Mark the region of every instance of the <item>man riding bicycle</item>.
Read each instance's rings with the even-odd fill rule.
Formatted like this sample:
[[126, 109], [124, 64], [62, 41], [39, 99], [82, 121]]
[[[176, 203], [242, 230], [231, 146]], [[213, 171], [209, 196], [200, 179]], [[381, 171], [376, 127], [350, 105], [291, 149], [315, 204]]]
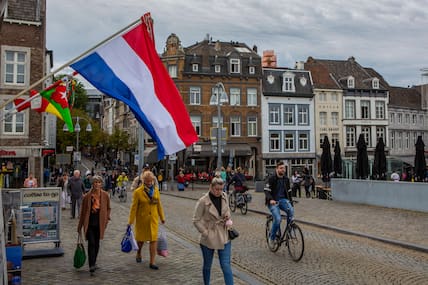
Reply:
[[275, 173], [269, 177], [264, 189], [265, 197], [265, 202], [271, 213], [273, 217], [273, 223], [270, 234], [269, 239], [269, 243], [272, 244], [276, 242], [276, 235], [280, 227], [281, 217], [280, 209], [281, 210], [285, 211], [287, 215], [287, 225], [290, 225], [294, 218], [294, 209], [291, 202], [291, 196], [289, 192], [290, 188], [290, 182], [288, 178], [285, 174], [285, 165], [283, 161], [279, 161], [276, 166]]

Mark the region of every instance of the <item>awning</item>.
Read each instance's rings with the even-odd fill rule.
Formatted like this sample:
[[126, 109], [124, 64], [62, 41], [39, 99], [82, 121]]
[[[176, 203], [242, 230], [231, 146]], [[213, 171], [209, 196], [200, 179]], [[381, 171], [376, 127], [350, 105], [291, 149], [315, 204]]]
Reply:
[[[224, 152], [222, 152], [222, 156], [229, 156], [234, 153], [234, 157], [239, 156], [251, 156], [252, 154], [251, 146], [247, 144], [227, 144], [224, 148]], [[193, 149], [190, 155], [192, 157], [213, 157], [217, 156], [217, 152], [213, 152], [213, 146], [210, 144], [198, 144], [198, 146], [193, 148]]]
[[158, 156], [157, 147], [155, 146], [153, 147], [146, 147], [144, 150], [144, 163], [154, 163], [158, 162]]
[[413, 156], [393, 156], [395, 157], [391, 157], [391, 158], [402, 161], [403, 162], [412, 166], [414, 166], [414, 161], [415, 157]]

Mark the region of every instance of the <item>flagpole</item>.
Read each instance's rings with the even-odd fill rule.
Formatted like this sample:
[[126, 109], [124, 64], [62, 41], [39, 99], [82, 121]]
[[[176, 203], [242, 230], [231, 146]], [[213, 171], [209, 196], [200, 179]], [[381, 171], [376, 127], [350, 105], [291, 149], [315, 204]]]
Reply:
[[14, 97], [0, 105], [0, 110], [1, 110], [8, 104], [12, 102], [16, 99], [43, 82], [50, 77], [63, 69], [79, 59], [85, 56], [94, 50], [112, 39], [137, 24], [142, 20], [138, 19], [120, 30], [91, 48], [61, 66], [55, 70], [49, 73], [37, 81], [32, 84], [27, 88], [23, 90], [16, 95]]

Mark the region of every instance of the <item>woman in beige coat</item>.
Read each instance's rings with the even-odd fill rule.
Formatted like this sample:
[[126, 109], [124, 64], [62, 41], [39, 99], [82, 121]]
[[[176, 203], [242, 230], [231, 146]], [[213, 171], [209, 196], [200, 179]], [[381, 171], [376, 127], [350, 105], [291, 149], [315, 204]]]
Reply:
[[209, 192], [199, 199], [194, 210], [193, 223], [196, 228], [200, 233], [200, 245], [203, 257], [203, 276], [204, 284], [207, 285], [210, 283], [210, 275], [214, 252], [217, 250], [222, 271], [223, 271], [224, 279], [226, 285], [233, 285], [233, 276], [231, 266], [231, 243], [228, 237], [228, 229], [232, 226], [232, 222], [230, 218], [230, 209], [228, 205], [227, 195], [223, 191], [224, 183], [222, 179], [218, 177], [214, 177], [211, 182], [209, 188]]
[[77, 230], [80, 235], [83, 228], [84, 234], [88, 242], [88, 260], [91, 276], [96, 271], [96, 261], [99, 249], [100, 240], [103, 239], [105, 230], [110, 219], [110, 213], [111, 209], [110, 204], [109, 194], [102, 189], [103, 181], [102, 177], [98, 175], [94, 175], [92, 182], [92, 187], [88, 193], [83, 198], [78, 226]]
[[135, 238], [138, 244], [138, 249], [136, 257], [136, 263], [142, 263], [141, 254], [142, 247], [145, 241], [150, 241], [150, 260], [149, 267], [152, 269], [157, 270], [159, 266], [155, 265], [155, 261], [157, 246], [159, 218], [164, 225], [165, 221], [165, 217], [161, 202], [159, 189], [154, 185], [155, 177], [151, 171], [145, 171], [141, 176], [143, 184], [134, 191], [132, 203], [129, 216], [128, 225], [132, 225], [135, 221]]

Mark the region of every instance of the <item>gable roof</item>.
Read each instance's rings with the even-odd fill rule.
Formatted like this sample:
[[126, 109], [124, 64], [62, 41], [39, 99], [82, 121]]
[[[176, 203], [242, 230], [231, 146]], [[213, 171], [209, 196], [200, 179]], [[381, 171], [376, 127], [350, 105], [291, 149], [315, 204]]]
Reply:
[[[277, 96], [300, 97], [313, 97], [313, 88], [311, 79], [309, 71], [297, 69], [279, 68], [263, 68], [263, 78], [262, 82], [263, 94], [267, 96]], [[286, 74], [289, 73], [294, 76], [294, 82], [295, 92], [286, 92], [282, 91], [283, 82], [284, 74]], [[301, 84], [301, 79], [304, 78], [305, 84]], [[272, 83], [267, 79], [270, 77], [273, 79]]]
[[391, 86], [389, 92], [389, 107], [406, 108], [418, 110], [422, 110], [421, 105], [421, 97], [420, 88], [410, 87], [412, 88], [397, 87]]

